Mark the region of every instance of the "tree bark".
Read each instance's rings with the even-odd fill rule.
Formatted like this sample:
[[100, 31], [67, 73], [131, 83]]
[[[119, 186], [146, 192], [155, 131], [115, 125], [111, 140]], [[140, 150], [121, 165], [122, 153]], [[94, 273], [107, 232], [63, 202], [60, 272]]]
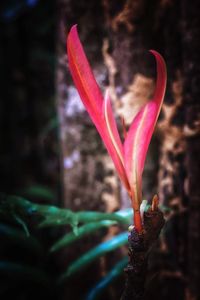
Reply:
[[200, 226], [200, 186], [198, 181], [200, 161], [199, 151], [200, 143], [200, 106], [199, 102], [200, 92], [199, 86], [200, 76], [200, 54], [199, 50], [200, 46], [200, 20], [197, 12], [200, 8], [200, 4], [197, 0], [191, 5], [188, 1], [184, 0], [182, 3], [183, 33], [182, 37], [183, 49], [183, 60], [184, 82], [185, 114], [185, 123], [184, 130], [186, 137], [186, 161], [187, 177], [186, 190], [189, 201], [188, 202], [189, 215], [187, 232], [188, 236], [188, 272], [189, 280], [188, 287], [189, 291], [188, 292], [190, 299], [200, 299], [200, 288], [199, 284], [200, 280], [200, 234], [199, 230]]
[[[199, 159], [197, 154], [199, 142], [199, 91], [198, 87], [199, 77], [199, 13], [199, 2], [196, 0], [191, 3], [187, 0], [181, 1], [160, 0], [150, 1], [145, 0], [135, 1], [126, 0], [122, 1], [102, 0], [96, 8], [91, 1], [80, 1], [76, 3], [62, 0], [62, 27], [68, 30], [72, 24], [78, 23], [79, 32], [90, 62], [102, 89], [109, 86], [117, 119], [125, 117], [127, 128], [138, 109], [153, 95], [155, 80], [155, 63], [147, 50], [152, 48], [160, 52], [166, 60], [168, 75], [168, 83], [166, 95], [161, 115], [150, 150], [144, 175], [144, 184], [143, 195], [149, 199], [158, 192], [161, 203], [170, 208], [170, 213], [166, 214], [167, 221], [159, 246], [150, 257], [148, 271], [158, 271], [157, 281], [152, 292], [154, 299], [167, 299], [171, 297], [182, 300], [188, 295], [199, 300], [199, 290], [198, 285], [200, 272], [198, 267], [199, 261], [199, 196], [198, 171]], [[69, 170], [65, 169], [66, 189], [66, 204], [75, 209], [83, 207], [110, 211], [130, 205], [128, 197], [121, 188], [114, 174], [114, 169], [108, 159], [95, 131], [83, 111], [79, 111], [76, 115], [69, 117], [64, 130], [65, 157], [70, 156], [78, 143], [82, 145], [78, 161], [74, 163], [69, 176]], [[79, 131], [82, 124], [87, 130], [82, 130], [77, 140], [71, 132]], [[70, 91], [73, 86], [68, 73], [67, 82]], [[63, 97], [62, 108], [70, 98]], [[65, 111], [62, 109], [62, 119], [66, 121]], [[89, 151], [91, 140], [95, 141]], [[93, 189], [97, 191], [95, 199]], [[97, 154], [100, 148], [101, 155]], [[76, 190], [77, 183], [80, 188]], [[66, 65], [62, 65], [63, 71]], [[65, 47], [63, 42], [63, 52]]]
[[145, 288], [145, 283], [147, 278], [148, 266], [148, 257], [151, 250], [152, 246], [158, 239], [161, 230], [165, 222], [163, 216], [162, 212], [158, 210], [154, 211], [150, 210], [144, 213], [144, 232], [138, 233], [134, 227], [131, 231], [128, 238], [129, 244], [129, 263], [125, 270], [126, 276], [126, 282], [124, 291], [121, 300], [141, 300], [148, 299], [148, 292]]

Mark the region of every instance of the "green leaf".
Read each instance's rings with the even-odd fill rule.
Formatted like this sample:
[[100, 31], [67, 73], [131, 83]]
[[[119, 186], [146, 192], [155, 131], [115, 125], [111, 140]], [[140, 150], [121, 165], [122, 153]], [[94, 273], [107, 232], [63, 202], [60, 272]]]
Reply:
[[104, 277], [90, 290], [85, 299], [86, 300], [93, 300], [97, 299], [100, 294], [118, 277], [122, 274], [124, 269], [128, 263], [128, 257], [125, 257], [117, 263], [108, 274]]
[[35, 199], [35, 200], [39, 199], [43, 199], [49, 201], [53, 201], [55, 198], [55, 196], [53, 192], [48, 188], [44, 186], [40, 185], [35, 185], [31, 186], [19, 191], [19, 194], [26, 198], [31, 199]]
[[64, 225], [68, 224], [72, 226], [73, 230], [75, 231], [78, 224], [77, 214], [72, 212], [71, 210], [65, 209], [61, 209], [55, 206], [50, 205], [46, 205], [36, 204], [29, 201], [21, 197], [17, 196], [4, 196], [1, 201], [0, 206], [0, 214], [7, 219], [14, 218], [15, 221], [17, 215], [17, 221], [21, 220], [25, 217], [29, 217], [31, 215], [37, 215], [44, 219], [39, 225], [39, 227], [46, 227], [53, 226]]
[[84, 254], [72, 263], [64, 273], [60, 276], [59, 280], [60, 284], [62, 282], [82, 269], [90, 264], [95, 260], [101, 256], [122, 246], [128, 243], [128, 236], [127, 232], [124, 232], [120, 234], [111, 239], [104, 242]]
[[26, 224], [20, 217], [13, 213], [14, 218], [17, 222], [17, 223], [21, 225], [23, 229], [27, 236], [31, 236], [30, 235], [28, 228]]
[[65, 209], [59, 209], [58, 211], [53, 213], [54, 214], [48, 213], [46, 213], [45, 219], [37, 226], [40, 228], [53, 226], [57, 226], [66, 225], [68, 224], [72, 226], [73, 230], [77, 230], [75, 228], [77, 227], [78, 223], [78, 219], [77, 214], [72, 212], [71, 210]]
[[60, 239], [51, 247], [50, 251], [53, 252], [57, 251], [64, 247], [68, 246], [74, 242], [91, 233], [94, 232], [103, 227], [108, 227], [117, 223], [118, 222], [114, 221], [104, 220], [106, 221], [93, 222], [86, 224], [77, 228], [77, 233], [71, 232], [65, 235]]
[[108, 220], [117, 221], [118, 223], [125, 224], [129, 224], [130, 221], [129, 218], [123, 216], [122, 214], [118, 213], [106, 213], [90, 211], [83, 211], [85, 212], [80, 211], [82, 212], [77, 212], [77, 215], [79, 222], [86, 223], [91, 222], [95, 222], [103, 220]]

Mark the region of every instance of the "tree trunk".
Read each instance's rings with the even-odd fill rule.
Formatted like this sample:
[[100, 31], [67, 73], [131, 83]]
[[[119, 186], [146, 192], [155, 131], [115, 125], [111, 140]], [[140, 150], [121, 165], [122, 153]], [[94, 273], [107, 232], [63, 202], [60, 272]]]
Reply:
[[[73, 24], [78, 23], [78, 28], [82, 42], [97, 79], [103, 90], [109, 86], [118, 122], [123, 115], [128, 126], [139, 108], [150, 99], [153, 93], [155, 84], [155, 62], [147, 50], [152, 48], [160, 52], [165, 57], [168, 73], [168, 83], [166, 96], [161, 115], [150, 149], [144, 174], [143, 196], [149, 200], [157, 192], [163, 205], [170, 207], [170, 213], [166, 214], [167, 221], [160, 242], [152, 253], [148, 270], [150, 276], [156, 272], [159, 274], [150, 282], [151, 297], [155, 299], [166, 299], [170, 298], [184, 300], [188, 294], [189, 299], [199, 299], [199, 253], [199, 192], [197, 172], [198, 168], [199, 122], [198, 86], [199, 72], [199, 4], [197, 0], [191, 3], [187, 0], [182, 1], [158, 0], [152, 1], [142, 0], [138, 1], [128, 0], [121, 1], [103, 0], [97, 4], [92, 1], [82, 1], [76, 2], [63, 0], [59, 2], [60, 17], [59, 64], [58, 71], [59, 107], [62, 121], [63, 153], [65, 165], [64, 173], [65, 183], [65, 202], [67, 206], [76, 209], [95, 209], [111, 211], [123, 207], [129, 206], [129, 200], [120, 185], [113, 167], [108, 158], [105, 150], [93, 126], [82, 108], [73, 102], [75, 98], [79, 101], [69, 74], [66, 70], [65, 41], [66, 33]], [[69, 85], [65, 88], [65, 79]]]

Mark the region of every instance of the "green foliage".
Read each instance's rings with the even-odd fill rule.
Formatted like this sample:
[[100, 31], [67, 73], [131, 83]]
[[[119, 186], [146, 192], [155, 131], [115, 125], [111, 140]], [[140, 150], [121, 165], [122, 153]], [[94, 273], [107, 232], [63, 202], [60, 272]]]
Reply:
[[[33, 203], [22, 197], [1, 195], [0, 202], [0, 216], [1, 220], [0, 227], [0, 235], [4, 240], [5, 244], [13, 245], [22, 248], [26, 252], [34, 253], [43, 262], [45, 251], [41, 241], [32, 234], [30, 226], [30, 220], [34, 220], [33, 224], [37, 232], [49, 227], [53, 229], [59, 226], [70, 226], [72, 230], [65, 234], [51, 245], [48, 253], [49, 258], [58, 251], [66, 247], [70, 247], [75, 242], [79, 241], [84, 237], [95, 233], [103, 228], [107, 228], [111, 226], [128, 226], [131, 222], [133, 215], [132, 209], [123, 210], [113, 213], [104, 213], [92, 211], [84, 211], [74, 212], [68, 209], [61, 208], [51, 205], [46, 205]], [[100, 243], [85, 253], [82, 254], [73, 261], [70, 264], [62, 274], [58, 274], [54, 281], [59, 285], [64, 283], [72, 276], [81, 271], [90, 264], [107, 253], [115, 250], [123, 245], [127, 245], [127, 232], [125, 231], [117, 235], [110, 239]], [[43, 266], [34, 267], [23, 262], [16, 262], [5, 260], [0, 261], [0, 273], [6, 275], [13, 281], [17, 274], [18, 281], [24, 279], [43, 284], [50, 284], [53, 278], [49, 278]], [[96, 299], [108, 285], [118, 277], [122, 273], [123, 269], [127, 262], [127, 256], [114, 266], [111, 271], [94, 286], [88, 294], [86, 300]], [[53, 195], [43, 188], [34, 187], [29, 189], [29, 195], [42, 197], [50, 199]], [[149, 208], [147, 201], [143, 201], [142, 208], [143, 211]], [[167, 208], [163, 207], [161, 209], [167, 211]]]
[[[1, 195], [0, 210], [0, 216], [2, 221], [0, 224], [0, 234], [5, 239], [6, 243], [10, 243], [23, 248], [42, 257], [44, 250], [39, 240], [34, 236], [29, 228], [30, 220], [34, 219], [35, 229], [40, 231], [43, 228], [49, 227], [54, 228], [58, 226], [63, 226], [70, 225], [72, 230], [60, 238], [52, 244], [49, 250], [49, 254], [53, 253], [65, 247], [69, 247], [72, 243], [82, 239], [84, 236], [92, 234], [103, 228], [107, 228], [114, 225], [126, 226], [131, 223], [132, 213], [132, 209], [129, 209], [112, 213], [105, 213], [90, 211], [86, 211], [74, 212], [70, 210], [56, 207], [51, 205], [44, 205], [33, 203], [22, 197]], [[92, 249], [84, 253], [69, 265], [64, 273], [59, 275], [57, 282], [59, 284], [63, 283], [71, 276], [79, 272], [84, 268], [100, 257], [118, 248], [127, 243], [127, 231], [117, 235], [111, 239], [101, 243]], [[46, 274], [46, 272], [43, 268], [30, 266], [23, 263], [8, 261], [0, 261], [0, 273], [9, 274], [10, 278], [14, 278], [17, 274], [19, 280], [25, 277], [28, 280], [37, 281], [44, 283], [51, 281]], [[43, 189], [42, 190], [35, 188], [29, 189], [29, 194], [36, 196], [40, 194], [47, 195]], [[111, 282], [116, 277], [112, 271], [107, 284]], [[119, 272], [120, 268], [116, 265], [115, 269]], [[99, 286], [96, 292], [98, 294], [101, 289]]]
[[97, 299], [102, 292], [118, 277], [121, 275], [125, 267], [128, 263], [128, 257], [125, 257], [117, 263], [108, 274], [104, 277], [90, 290], [85, 299], [86, 300], [93, 300]]
[[66, 272], [62, 274], [59, 281], [61, 281], [61, 282], [65, 280], [70, 276], [74, 275], [76, 272], [81, 270], [89, 264], [101, 256], [122, 246], [123, 245], [127, 244], [127, 232], [124, 232], [120, 234], [111, 239], [106, 241], [107, 242], [103, 242], [80, 257], [76, 260], [68, 267]]
[[16, 218], [22, 220], [28, 216], [32, 216], [36, 215], [40, 217], [41, 221], [38, 225], [39, 228], [48, 227], [52, 227], [66, 225], [70, 225], [72, 228], [75, 234], [77, 234], [78, 227], [77, 226], [82, 223], [98, 222], [104, 220], [115, 221], [120, 224], [130, 224], [132, 213], [132, 209], [126, 209], [126, 210], [113, 213], [105, 213], [90, 211], [73, 212], [68, 209], [59, 208], [55, 206], [51, 205], [46, 205], [36, 204], [29, 201], [21, 197], [15, 196], [4, 196], [1, 202], [0, 211], [0, 215], [9, 216], [16, 220]]
[[116, 221], [112, 221], [107, 220], [103, 221], [92, 222], [79, 227], [78, 228], [76, 233], [72, 232], [69, 233], [65, 235], [54, 244], [53, 245], [50, 249], [51, 252], [54, 252], [63, 248], [64, 247], [68, 246], [74, 242], [89, 234], [96, 231], [101, 228], [106, 227], [117, 224], [116, 223]]
[[35, 185], [33, 186], [27, 187], [27, 188], [20, 191], [20, 195], [24, 195], [22, 196], [29, 199], [43, 199], [50, 202], [54, 200], [55, 198], [55, 196], [53, 192], [48, 188], [44, 186], [40, 185]]

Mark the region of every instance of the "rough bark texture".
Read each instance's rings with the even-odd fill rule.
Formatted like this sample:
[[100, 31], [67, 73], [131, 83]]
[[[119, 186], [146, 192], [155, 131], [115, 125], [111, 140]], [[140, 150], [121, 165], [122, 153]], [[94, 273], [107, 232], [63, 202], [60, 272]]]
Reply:
[[125, 270], [126, 276], [126, 282], [124, 291], [121, 300], [139, 300], [148, 299], [148, 290], [145, 289], [145, 283], [147, 279], [148, 267], [148, 261], [149, 251], [151, 251], [152, 246], [158, 239], [161, 230], [165, 222], [164, 221], [163, 214], [158, 210], [154, 211], [149, 210], [149, 211], [144, 213], [144, 232], [139, 234], [135, 228], [131, 231], [128, 238], [129, 244], [129, 263]]
[[[144, 196], [150, 199], [154, 193], [158, 191], [161, 202], [172, 210], [166, 215], [167, 221], [159, 246], [150, 257], [149, 273], [159, 272], [152, 285], [151, 297], [155, 299], [166, 299], [170, 298], [179, 299], [199, 299], [199, 290], [198, 285], [200, 273], [198, 268], [199, 262], [199, 208], [199, 192], [198, 175], [199, 155], [197, 155], [199, 144], [199, 91], [198, 87], [199, 71], [199, 1], [172, 1], [168, 0], [150, 1], [145, 0], [135, 1], [122, 1], [102, 0], [96, 9], [91, 2], [80, 1], [76, 3], [69, 1], [62, 1], [64, 26], [68, 29], [73, 23], [78, 23], [81, 39], [101, 87], [109, 86], [117, 116], [124, 116], [128, 126], [141, 104], [145, 103], [151, 96], [154, 90], [155, 64], [147, 50], [152, 48], [157, 50], [165, 57], [168, 73], [168, 83], [166, 96], [161, 115], [154, 139], [149, 152], [146, 169], [144, 173]], [[81, 198], [73, 188], [73, 194], [68, 179], [66, 191], [69, 199], [78, 199], [67, 204], [78, 207], [82, 203], [91, 208], [98, 208], [112, 211], [118, 207], [127, 207], [129, 202], [128, 198], [121, 189], [115, 176], [109, 176], [113, 171], [111, 163], [108, 170], [106, 155], [95, 155], [95, 151], [100, 148], [99, 143], [88, 156], [88, 150], [84, 152], [84, 159], [80, 158], [82, 171], [73, 167], [73, 172], [81, 185], [80, 177], [83, 170], [84, 178], [90, 178], [89, 187], [84, 193], [87, 197], [86, 201], [81, 191]], [[79, 141], [80, 145], [87, 140], [85, 144], [85, 150], [94, 138], [99, 139], [88, 122], [86, 139], [82, 130]], [[84, 171], [84, 164], [95, 160], [99, 163], [97, 168], [93, 166], [88, 173]], [[95, 175], [98, 169], [101, 165], [101, 182], [97, 183]], [[84, 119], [80, 118], [80, 124], [86, 124], [85, 114]], [[97, 192], [95, 201], [93, 192], [94, 188]], [[106, 67], [102, 67], [103, 59]], [[88, 139], [91, 133], [95, 134]]]

